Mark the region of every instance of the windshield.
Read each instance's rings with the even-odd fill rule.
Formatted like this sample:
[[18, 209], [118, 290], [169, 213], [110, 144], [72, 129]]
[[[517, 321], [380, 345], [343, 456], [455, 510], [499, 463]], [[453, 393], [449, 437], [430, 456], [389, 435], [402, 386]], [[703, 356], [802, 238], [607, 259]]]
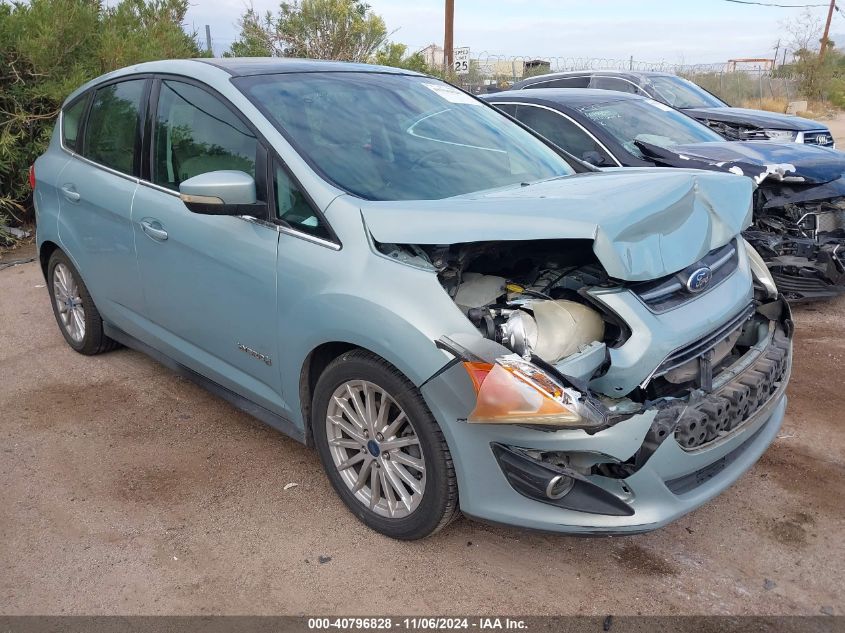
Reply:
[[725, 141], [722, 137], [704, 125], [688, 116], [654, 100], [636, 98], [582, 107], [580, 111], [614, 138], [633, 156], [644, 157], [634, 141], [641, 141], [664, 147], [682, 144], [719, 141]]
[[235, 83], [292, 142], [303, 156], [329, 180], [350, 193], [370, 200], [410, 200], [439, 199], [493, 188], [574, 174], [569, 164], [543, 142], [501, 114], [456, 89], [433, 78], [378, 73], [326, 72], [322, 73], [297, 73], [241, 78]]
[[649, 80], [655, 97], [676, 108], [727, 107], [727, 104], [723, 102], [697, 85], [683, 78], [675, 76], [651, 76]]

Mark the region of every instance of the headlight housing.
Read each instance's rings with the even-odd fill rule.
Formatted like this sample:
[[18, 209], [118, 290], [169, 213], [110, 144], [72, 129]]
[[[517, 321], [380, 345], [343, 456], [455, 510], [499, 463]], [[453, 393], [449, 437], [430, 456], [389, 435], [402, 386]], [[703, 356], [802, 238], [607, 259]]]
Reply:
[[563, 385], [548, 372], [515, 354], [498, 357], [494, 363], [464, 361], [463, 365], [471, 378], [477, 394], [476, 406], [467, 419], [469, 423], [512, 424], [566, 428], [594, 428], [604, 425], [608, 420], [588, 397], [576, 390]]
[[768, 140], [778, 142], [795, 142], [798, 135], [798, 131], [773, 129], [762, 129], [763, 132]]
[[773, 299], [778, 297], [778, 291], [774, 279], [765, 263], [763, 259], [756, 250], [747, 240], [743, 239], [750, 266], [754, 277], [766, 291], [768, 297]]

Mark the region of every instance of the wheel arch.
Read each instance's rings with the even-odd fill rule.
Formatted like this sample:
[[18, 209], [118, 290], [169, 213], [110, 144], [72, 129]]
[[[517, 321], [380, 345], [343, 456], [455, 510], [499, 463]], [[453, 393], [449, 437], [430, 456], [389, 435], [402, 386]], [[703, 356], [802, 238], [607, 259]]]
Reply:
[[346, 352], [356, 349], [366, 349], [358, 345], [343, 341], [332, 341], [323, 343], [314, 348], [307, 354], [300, 370], [299, 385], [299, 393], [300, 407], [304, 428], [306, 445], [314, 447], [311, 420], [311, 413], [314, 390], [320, 377], [331, 362]]
[[378, 351], [365, 344], [357, 343], [341, 340], [335, 340], [321, 343], [312, 349], [305, 357], [300, 369], [298, 389], [299, 409], [301, 413], [306, 445], [313, 446], [311, 415], [314, 392], [319, 379], [329, 365], [336, 359], [342, 355], [353, 350], [361, 350], [367, 352], [389, 364], [413, 384], [420, 387], [398, 364]]
[[44, 276], [45, 282], [47, 281], [48, 266], [50, 258], [56, 250], [62, 250], [59, 245], [52, 241], [47, 240], [42, 243], [39, 250], [39, 260], [43, 276]]

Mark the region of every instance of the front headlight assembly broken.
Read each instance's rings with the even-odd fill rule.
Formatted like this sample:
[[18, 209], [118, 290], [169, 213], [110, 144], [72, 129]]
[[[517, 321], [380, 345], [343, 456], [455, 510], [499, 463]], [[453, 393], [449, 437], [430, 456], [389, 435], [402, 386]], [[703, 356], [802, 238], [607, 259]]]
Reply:
[[515, 354], [498, 357], [494, 363], [471, 361], [464, 361], [463, 365], [471, 378], [476, 392], [476, 405], [466, 421], [472, 423], [505, 424], [516, 424], [547, 427], [593, 429], [606, 425], [607, 419], [599, 405], [577, 390], [564, 385], [549, 372]]
[[751, 270], [755, 280], [762, 286], [769, 298], [777, 298], [778, 292], [775, 281], [764, 260], [752, 245], [744, 239], [742, 239], [745, 246]]
[[770, 129], [762, 129], [763, 132], [768, 140], [778, 142], [795, 142], [795, 141], [799, 132], [790, 130]]

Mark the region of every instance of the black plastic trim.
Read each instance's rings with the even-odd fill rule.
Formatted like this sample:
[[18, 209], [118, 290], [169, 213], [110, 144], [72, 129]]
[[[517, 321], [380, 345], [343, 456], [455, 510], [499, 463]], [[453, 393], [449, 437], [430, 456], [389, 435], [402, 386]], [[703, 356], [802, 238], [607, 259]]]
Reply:
[[213, 394], [225, 400], [238, 409], [248, 414], [301, 443], [307, 444], [305, 430], [300, 428], [291, 421], [271, 411], [173, 359], [169, 356], [150, 346], [111, 324], [103, 322], [104, 331], [107, 336], [130, 348], [145, 354], [171, 370], [197, 384]]
[[[562, 508], [575, 511], [608, 516], [632, 516], [635, 512], [628, 504], [603, 488], [587, 480], [587, 478], [574, 471], [544, 463], [530, 457], [521, 450], [498, 443], [491, 443], [491, 449], [506, 479], [513, 489], [524, 496], [537, 501]], [[545, 489], [549, 480], [560, 475], [567, 476], [575, 480], [572, 489], [560, 499], [552, 499], [546, 496]]]
[[664, 482], [668, 489], [675, 495], [681, 495], [689, 492], [702, 485], [720, 473], [731, 464], [736, 461], [767, 427], [771, 420], [769, 420], [758, 429], [740, 445], [719, 459], [692, 473]]

